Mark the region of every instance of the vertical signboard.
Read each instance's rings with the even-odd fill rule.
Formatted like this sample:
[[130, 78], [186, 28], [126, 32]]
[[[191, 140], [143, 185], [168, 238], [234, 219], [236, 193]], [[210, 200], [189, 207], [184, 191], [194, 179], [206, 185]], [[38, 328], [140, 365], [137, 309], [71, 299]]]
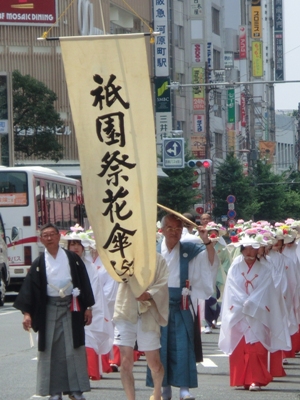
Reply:
[[262, 42], [258, 41], [253, 41], [252, 44], [252, 73], [253, 77], [262, 77], [263, 75], [263, 61], [262, 46]]
[[191, 136], [190, 143], [191, 141], [191, 151], [194, 157], [197, 158], [205, 158], [206, 156], [206, 140], [205, 136]]
[[194, 120], [194, 133], [200, 134], [205, 133], [205, 115], [195, 115], [193, 116]]
[[254, 39], [258, 39], [262, 37], [262, 21], [261, 4], [260, 0], [252, 0], [251, 15], [251, 28], [252, 38]]
[[284, 52], [283, 29], [283, 11], [282, 0], [274, 0], [274, 42], [275, 64], [275, 81], [284, 81]]
[[282, 31], [283, 29], [283, 13], [282, 0], [274, 0], [274, 30], [277, 31]]
[[224, 54], [224, 68], [226, 69], [230, 69], [234, 67], [234, 54], [233, 52], [225, 51]]
[[168, 45], [169, 41], [168, 36], [168, 0], [154, 1], [154, 30], [161, 33], [160, 35], [155, 37], [155, 76], [169, 76], [169, 52]]
[[[172, 128], [171, 103], [170, 77], [157, 77], [155, 80], [155, 100], [156, 122], [156, 144], [161, 145], [163, 138], [170, 136]], [[158, 156], [161, 152], [161, 148], [157, 148]]]
[[205, 57], [203, 49], [203, 44], [199, 43], [194, 43], [196, 44], [192, 44], [192, 62], [195, 63], [201, 63], [205, 62]]
[[213, 46], [212, 42], [207, 42], [207, 58], [208, 76], [208, 82], [212, 82], [212, 78], [213, 62]]
[[[203, 86], [194, 86], [193, 89], [193, 109], [194, 111], [205, 110], [205, 87]], [[205, 81], [205, 69], [203, 68], [192, 68], [192, 83], [197, 84], [204, 83]]]
[[171, 112], [171, 103], [170, 98], [171, 94], [170, 83], [170, 78], [168, 77], [157, 77], [155, 80], [156, 110], [156, 112]]
[[236, 151], [235, 150], [236, 140], [235, 130], [234, 129], [230, 129], [230, 125], [228, 128], [227, 126], [227, 132], [228, 150], [232, 152]]
[[246, 127], [246, 96], [244, 92], [242, 92], [241, 95], [240, 100], [241, 106], [240, 111], [241, 109], [241, 125], [242, 127]]
[[228, 115], [227, 122], [230, 123], [235, 123], [235, 89], [228, 89], [227, 92], [227, 105]]
[[246, 59], [247, 57], [247, 45], [246, 30], [246, 26], [239, 26], [239, 58], [242, 59]]
[[203, 12], [203, 8], [202, 1], [204, 0], [190, 0], [191, 14], [193, 16], [201, 16]]

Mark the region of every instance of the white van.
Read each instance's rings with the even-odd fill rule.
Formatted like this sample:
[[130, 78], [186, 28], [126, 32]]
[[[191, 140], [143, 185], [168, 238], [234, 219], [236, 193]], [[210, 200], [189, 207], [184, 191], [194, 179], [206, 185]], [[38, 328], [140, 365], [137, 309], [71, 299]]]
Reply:
[[9, 284], [10, 280], [9, 269], [7, 248], [5, 231], [3, 222], [1, 214], [0, 215], [0, 306], [4, 305], [6, 290]]

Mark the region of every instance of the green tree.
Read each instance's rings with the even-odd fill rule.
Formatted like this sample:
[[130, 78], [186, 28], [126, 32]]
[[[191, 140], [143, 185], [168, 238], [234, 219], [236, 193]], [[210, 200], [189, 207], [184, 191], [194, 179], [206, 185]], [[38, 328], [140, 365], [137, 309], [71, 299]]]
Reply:
[[283, 209], [284, 215], [282, 219], [292, 218], [298, 220], [299, 220], [300, 216], [300, 193], [297, 191], [290, 190], [285, 193]]
[[[168, 176], [168, 178], [160, 178], [158, 184], [158, 203], [159, 203], [176, 211], [182, 213], [186, 212], [193, 208], [194, 204], [199, 202], [199, 198], [200, 194], [199, 190], [192, 188], [193, 183], [198, 179], [194, 174], [194, 170], [188, 167], [180, 169], [165, 169], [164, 171]], [[163, 213], [159, 211], [159, 217], [160, 219]]]
[[243, 174], [243, 167], [241, 163], [234, 155], [234, 153], [229, 153], [223, 163], [218, 168], [216, 175], [216, 185], [213, 191], [214, 206], [213, 213], [215, 217], [219, 217], [222, 215], [226, 215], [228, 211], [228, 204], [226, 200], [228, 195], [234, 195], [236, 199], [235, 206], [235, 210], [238, 218], [241, 218], [246, 220], [251, 219], [253, 214], [259, 209], [260, 205], [255, 199], [253, 193], [253, 189], [249, 178]]
[[23, 76], [19, 71], [13, 71], [13, 102], [14, 124], [15, 148], [15, 152], [21, 152], [29, 157], [33, 155], [39, 159], [51, 159], [57, 161], [63, 157], [63, 147], [58, 141], [55, 133], [57, 128], [61, 127], [63, 123], [54, 107], [54, 103], [57, 99], [56, 94], [41, 82], [28, 75]]
[[260, 160], [257, 160], [252, 173], [253, 182], [254, 186], [255, 198], [260, 205], [259, 209], [255, 214], [255, 220], [268, 220], [281, 219], [286, 217], [286, 213], [284, 209], [284, 205], [286, 200], [286, 194], [288, 190], [288, 186], [286, 183], [286, 179], [284, 175], [277, 175], [271, 171], [272, 166], [271, 164], [267, 164]]

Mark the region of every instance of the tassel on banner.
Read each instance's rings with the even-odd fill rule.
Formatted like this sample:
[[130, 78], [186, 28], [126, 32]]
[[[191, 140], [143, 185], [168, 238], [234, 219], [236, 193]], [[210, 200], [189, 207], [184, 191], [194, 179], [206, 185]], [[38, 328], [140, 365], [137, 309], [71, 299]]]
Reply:
[[70, 307], [71, 312], [78, 312], [80, 311], [80, 307], [79, 302], [77, 297], [79, 296], [80, 292], [81, 291], [77, 288], [74, 288], [72, 291], [72, 301]]

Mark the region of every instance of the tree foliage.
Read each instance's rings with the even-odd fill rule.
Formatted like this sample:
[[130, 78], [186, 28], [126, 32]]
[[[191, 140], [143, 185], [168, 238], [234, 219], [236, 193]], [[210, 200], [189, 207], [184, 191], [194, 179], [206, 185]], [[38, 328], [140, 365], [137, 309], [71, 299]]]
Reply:
[[216, 216], [226, 215], [228, 211], [228, 204], [226, 200], [228, 195], [232, 195], [236, 196], [235, 209], [238, 218], [250, 219], [254, 211], [256, 211], [259, 206], [254, 200], [253, 191], [250, 185], [250, 179], [243, 174], [243, 168], [241, 162], [235, 157], [233, 153], [229, 153], [224, 162], [220, 165], [216, 174], [216, 185], [213, 191], [213, 197], [214, 207], [213, 214]]
[[37, 159], [51, 159], [57, 161], [63, 157], [63, 146], [58, 142], [56, 134], [56, 129], [62, 126], [63, 123], [54, 107], [54, 103], [57, 99], [57, 95], [43, 83], [28, 75], [23, 76], [19, 71], [13, 71], [13, 102], [14, 124], [15, 148], [15, 152], [21, 152], [29, 157], [34, 155]]
[[247, 220], [251, 219], [255, 221], [260, 220], [279, 221], [288, 218], [300, 219], [300, 173], [297, 171], [286, 171], [281, 174], [276, 174], [272, 172], [272, 164], [267, 164], [261, 160], [256, 161], [249, 176], [247, 177], [243, 175], [242, 165], [238, 159], [233, 154], [229, 154], [226, 159], [219, 167], [216, 176], [216, 186], [213, 191], [215, 207], [213, 211], [215, 217], [219, 217], [227, 214], [228, 208], [226, 198], [230, 193], [236, 197], [235, 208], [237, 214], [236, 218]]
[[280, 219], [286, 217], [286, 213], [284, 210], [285, 199], [287, 190], [287, 186], [283, 175], [278, 175], [271, 172], [272, 165], [265, 163], [258, 159], [253, 169], [252, 177], [255, 191], [255, 199], [259, 202], [260, 206], [254, 216], [255, 220], [269, 220], [274, 219], [275, 216]]
[[[199, 190], [191, 188], [193, 184], [197, 178], [194, 174], [194, 170], [188, 167], [181, 169], [165, 169], [164, 171], [168, 176], [168, 178], [160, 178], [158, 184], [158, 203], [159, 203], [176, 211], [183, 213], [188, 211], [193, 208], [194, 204], [199, 202], [198, 196], [200, 195]], [[160, 218], [162, 213], [159, 213]]]

